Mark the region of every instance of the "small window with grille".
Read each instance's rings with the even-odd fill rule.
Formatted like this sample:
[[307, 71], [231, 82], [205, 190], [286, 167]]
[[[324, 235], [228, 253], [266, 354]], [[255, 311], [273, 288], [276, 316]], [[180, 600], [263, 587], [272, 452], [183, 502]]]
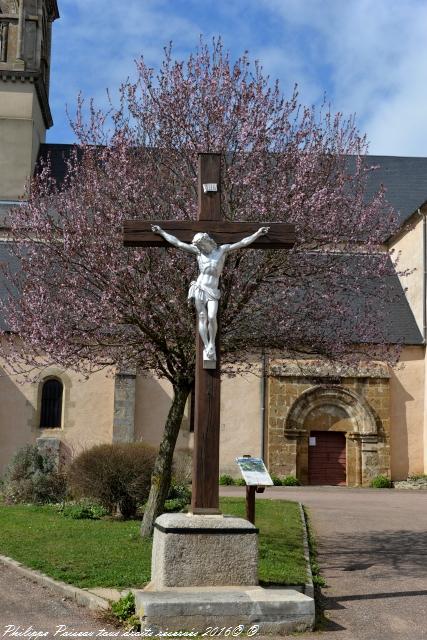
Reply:
[[63, 385], [60, 380], [53, 378], [45, 380], [43, 383], [41, 401], [40, 428], [61, 428], [62, 408]]

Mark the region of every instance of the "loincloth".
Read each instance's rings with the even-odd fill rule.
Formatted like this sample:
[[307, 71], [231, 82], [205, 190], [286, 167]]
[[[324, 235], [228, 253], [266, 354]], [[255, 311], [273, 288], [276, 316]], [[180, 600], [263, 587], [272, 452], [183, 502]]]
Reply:
[[205, 304], [210, 301], [218, 301], [220, 297], [220, 290], [217, 288], [211, 288], [201, 284], [196, 281], [191, 281], [188, 296], [188, 300], [195, 299], [199, 300]]

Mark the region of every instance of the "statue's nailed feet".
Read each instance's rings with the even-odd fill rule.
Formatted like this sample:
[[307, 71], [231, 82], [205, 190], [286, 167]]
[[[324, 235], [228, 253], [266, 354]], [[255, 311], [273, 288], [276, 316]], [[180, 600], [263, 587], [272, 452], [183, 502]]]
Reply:
[[204, 360], [216, 361], [216, 351], [214, 346], [210, 345], [208, 345], [208, 347], [204, 349]]

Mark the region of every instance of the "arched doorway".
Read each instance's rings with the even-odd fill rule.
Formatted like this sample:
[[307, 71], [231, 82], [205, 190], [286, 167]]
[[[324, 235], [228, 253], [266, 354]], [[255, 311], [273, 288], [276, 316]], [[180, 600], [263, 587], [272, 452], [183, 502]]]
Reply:
[[306, 416], [303, 427], [308, 435], [308, 484], [313, 485], [346, 485], [347, 476], [346, 433], [353, 430], [352, 420], [341, 404], [334, 404], [325, 400], [325, 404], [314, 407]]
[[303, 392], [290, 407], [285, 424], [285, 438], [294, 443], [296, 475], [303, 484], [359, 485], [364, 483], [364, 469], [365, 463], [363, 453], [366, 448], [363, 444], [368, 442], [371, 447], [369, 462], [371, 468], [377, 466], [372, 446], [376, 444], [378, 438], [376, 421], [371, 409], [363, 397], [348, 389], [334, 385], [313, 387]]

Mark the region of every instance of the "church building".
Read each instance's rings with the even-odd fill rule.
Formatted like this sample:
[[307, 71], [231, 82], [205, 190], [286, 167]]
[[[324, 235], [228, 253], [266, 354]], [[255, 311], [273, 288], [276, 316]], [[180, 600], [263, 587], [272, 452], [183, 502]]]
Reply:
[[[220, 472], [239, 476], [235, 458], [244, 454], [262, 456], [272, 474], [296, 476], [302, 484], [367, 485], [379, 473], [400, 481], [411, 474], [427, 473], [427, 373], [426, 368], [427, 294], [427, 158], [391, 157], [370, 157], [380, 168], [375, 174], [376, 185], [385, 184], [388, 199], [399, 215], [400, 231], [385, 242], [384, 249], [400, 252], [399, 269], [412, 271], [402, 284], [397, 274], [392, 284], [397, 298], [390, 311], [389, 343], [402, 343], [400, 366], [393, 368], [381, 363], [356, 367], [334, 366], [313, 360], [298, 361], [282, 358], [280, 353], [259, 359], [258, 375], [243, 375], [222, 381]], [[169, 383], [128, 371], [99, 372], [84, 382], [77, 373], [54, 366], [41, 370], [36, 382], [26, 382], [6, 372], [0, 361], [0, 477], [16, 451], [25, 444], [41, 442], [69, 457], [98, 443], [142, 441], [151, 445], [158, 445], [170, 403], [171, 391]], [[18, 205], [39, 158], [49, 157], [58, 182], [64, 177], [65, 159], [73, 146], [45, 143], [45, 132], [53, 125], [49, 102], [51, 31], [59, 16], [57, 0], [0, 0], [0, 261], [11, 260], [7, 251], [7, 215], [11, 206]], [[190, 402], [176, 449], [191, 452], [193, 440]], [[1, 317], [0, 329], [8, 331]]]

